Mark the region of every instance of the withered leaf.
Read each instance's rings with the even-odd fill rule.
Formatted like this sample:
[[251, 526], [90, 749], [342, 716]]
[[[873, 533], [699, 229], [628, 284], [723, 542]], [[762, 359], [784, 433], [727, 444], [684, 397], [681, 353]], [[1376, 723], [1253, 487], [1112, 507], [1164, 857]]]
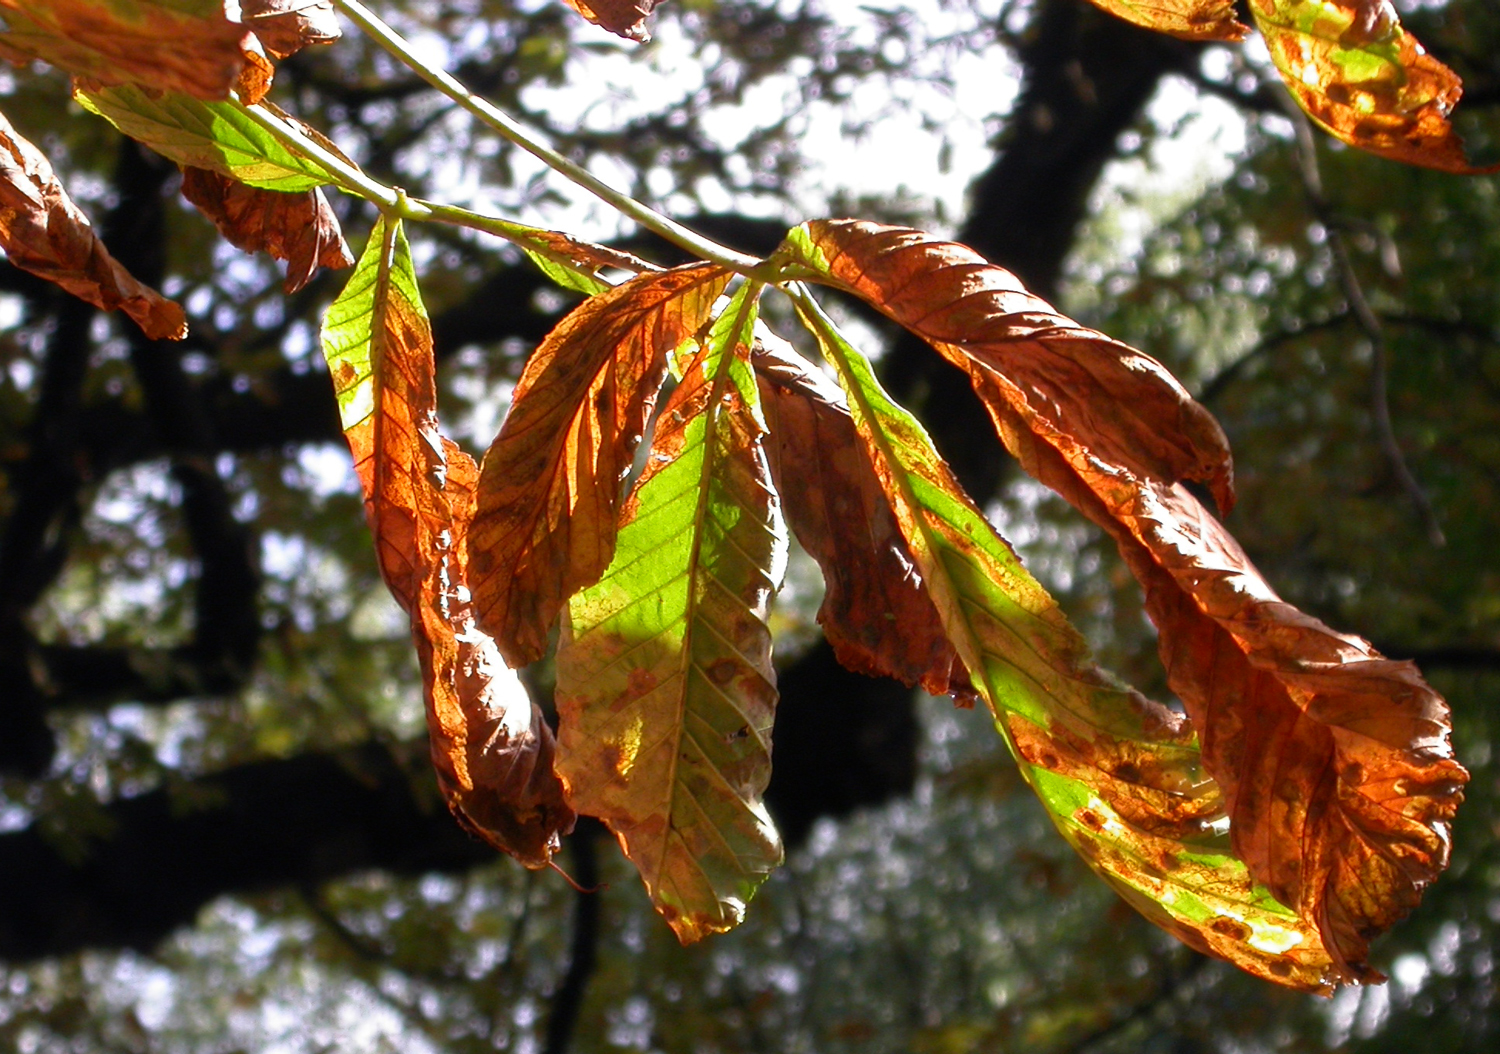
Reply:
[[1235, 0], [1089, 0], [1096, 6], [1134, 24], [1189, 40], [1240, 41], [1249, 29], [1235, 18]]
[[648, 42], [651, 38], [645, 24], [646, 19], [661, 0], [566, 0], [569, 4], [589, 21], [621, 37], [643, 43]]
[[798, 310], [839, 372], [864, 449], [879, 476], [947, 633], [1021, 765], [1021, 770], [1064, 836], [1105, 879], [1146, 916], [1201, 950], [1217, 954], [1262, 977], [1310, 990], [1324, 990], [1332, 974], [1332, 959], [1315, 930], [1257, 884], [1222, 835], [1224, 796], [1203, 770], [1192, 728], [1182, 716], [1127, 689], [1094, 666], [1085, 643], [961, 489], [918, 422], [888, 398], [867, 362], [809, 296], [798, 297]]
[[336, 13], [330, 0], [240, 0], [241, 20], [254, 32], [267, 52], [278, 59], [283, 59], [310, 45], [331, 43], [340, 38], [341, 32]]
[[297, 292], [309, 282], [319, 266], [340, 269], [354, 264], [336, 217], [320, 188], [292, 193], [250, 187], [229, 177], [203, 169], [187, 167], [183, 170], [182, 193], [214, 223], [227, 240], [246, 252], [265, 251], [289, 264], [284, 286], [288, 294]]
[[70, 199], [45, 156], [15, 130], [4, 115], [0, 113], [0, 241], [11, 263], [58, 285], [102, 310], [123, 309], [151, 339], [182, 339], [187, 333], [186, 317], [181, 307], [135, 279], [111, 256], [85, 216]]
[[785, 564], [786, 536], [760, 441], [765, 431], [748, 357], [759, 289], [747, 283], [717, 320], [658, 417], [648, 463], [624, 511], [615, 557], [601, 581], [573, 596], [558, 651], [559, 766], [575, 808], [604, 819], [638, 869], [655, 905], [684, 943], [737, 925], [757, 887], [782, 857], [781, 843], [761, 798], [770, 776], [770, 738], [777, 696], [766, 615]]
[[423, 673], [432, 756], [450, 809], [463, 826], [530, 867], [544, 867], [574, 819], [553, 766], [555, 742], [542, 716], [488, 637], [475, 627], [467, 595], [463, 537], [471, 517], [478, 472], [473, 460], [442, 436], [437, 424], [432, 337], [401, 225], [379, 221], [348, 285], [326, 315], [321, 339], [338, 398], [342, 422], [362, 487], [381, 573], [398, 602], [409, 615]]
[[[1448, 863], [1448, 828], [1468, 774], [1452, 758], [1447, 707], [1409, 663], [1387, 661], [1359, 638], [1341, 635], [1279, 600], [1221, 525], [1180, 484], [1205, 459], [1120, 457], [1119, 439], [1135, 426], [1108, 407], [1039, 398], [1035, 382], [1011, 376], [1010, 362], [973, 346], [950, 324], [955, 316], [971, 318], [976, 341], [1003, 341], [1007, 303], [980, 275], [983, 261], [942, 243], [849, 224], [814, 225], [809, 240], [833, 275], [966, 368], [1006, 444], [1030, 471], [1110, 532], [1144, 588], [1170, 680], [1201, 738], [1205, 767], [1223, 789], [1234, 849], [1256, 879], [1317, 932], [1332, 958], [1330, 981], [1378, 978], [1365, 961], [1369, 940], [1412, 909], [1424, 888]], [[1161, 415], [1160, 428], [1175, 449], [1196, 416], [1179, 410]], [[1032, 342], [1031, 327], [1022, 319], [1020, 338]], [[913, 286], [926, 290], [925, 303], [909, 295]], [[1172, 406], [1141, 400], [1134, 409]]]
[[477, 510], [468, 543], [475, 611], [482, 629], [494, 635], [507, 661], [516, 667], [538, 659], [546, 648], [548, 631], [567, 597], [598, 580], [613, 555], [622, 484], [665, 376], [667, 355], [701, 328], [731, 276], [720, 268], [699, 265], [641, 275], [586, 301], [559, 323], [532, 355], [515, 390], [510, 412], [483, 461]]
[[1315, 122], [1342, 141], [1387, 158], [1456, 173], [1474, 172], [1448, 117], [1463, 93], [1459, 76], [1431, 56], [1402, 27], [1388, 0], [1250, 0], [1249, 6], [1274, 61], [1293, 97]]
[[820, 567], [827, 587], [817, 618], [840, 663], [853, 671], [873, 676], [888, 676], [936, 695], [971, 692], [966, 673], [943, 629], [880, 481], [864, 452], [841, 389], [783, 342], [763, 330], [755, 342], [753, 359], [770, 436], [766, 443], [772, 477], [791, 529]]
[[0, 0], [0, 9], [9, 31], [0, 34], [0, 56], [20, 65], [39, 58], [93, 85], [137, 84], [164, 91], [178, 91], [202, 99], [225, 99], [257, 45], [245, 26], [226, 17], [224, 0]]

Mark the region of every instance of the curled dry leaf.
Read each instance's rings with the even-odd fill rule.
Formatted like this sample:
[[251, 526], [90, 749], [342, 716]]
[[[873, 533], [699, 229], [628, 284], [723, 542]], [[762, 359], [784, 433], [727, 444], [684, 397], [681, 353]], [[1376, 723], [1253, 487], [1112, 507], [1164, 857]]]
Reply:
[[341, 37], [341, 30], [331, 0], [240, 0], [240, 18], [256, 35], [267, 52], [278, 60], [286, 58], [307, 46], [331, 43]]
[[1154, 30], [1189, 40], [1240, 41], [1249, 29], [1235, 18], [1235, 0], [1089, 0], [1096, 6], [1127, 21]]
[[407, 244], [398, 224], [378, 223], [350, 281], [325, 318], [322, 340], [338, 399], [343, 427], [361, 483], [382, 577], [409, 616], [423, 674], [433, 761], [451, 811], [467, 829], [531, 867], [545, 867], [574, 818], [553, 768], [555, 745], [550, 729], [490, 639], [475, 626], [467, 597], [463, 536], [471, 516], [478, 473], [474, 461], [441, 435], [437, 424], [432, 338]]
[[135, 279], [111, 256], [85, 216], [70, 199], [44, 155], [15, 131], [4, 115], [0, 113], [0, 241], [11, 263], [58, 285], [102, 310], [123, 309], [151, 339], [182, 339], [187, 333], [186, 317], [181, 307]]
[[666, 373], [666, 356], [701, 328], [731, 276], [720, 268], [698, 265], [642, 275], [583, 302], [548, 335], [526, 364], [503, 427], [483, 460], [477, 511], [467, 541], [475, 608], [482, 629], [494, 635], [507, 661], [516, 667], [538, 659], [546, 649], [549, 629], [569, 595], [598, 580], [613, 556], [621, 489]]
[[0, 11], [9, 30], [0, 34], [0, 56], [20, 65], [39, 58], [94, 86], [137, 84], [161, 91], [177, 91], [202, 99], [225, 99], [258, 46], [245, 26], [226, 17], [223, 0], [0, 0]]
[[1148, 918], [1201, 950], [1216, 954], [1259, 976], [1309, 990], [1325, 989], [1332, 961], [1317, 932], [1258, 885], [1227, 844], [1221, 789], [1204, 773], [1193, 730], [1180, 714], [1143, 698], [1094, 666], [1086, 644], [961, 489], [918, 422], [885, 394], [868, 363], [808, 297], [798, 308], [838, 369], [861, 440], [888, 496], [941, 620], [1028, 780], [1061, 832], [1097, 872]]
[[660, 0], [566, 0], [569, 4], [589, 21], [621, 37], [643, 43], [648, 42], [651, 38], [644, 22]]
[[1276, 65], [1294, 98], [1315, 122], [1344, 142], [1387, 158], [1456, 173], [1472, 172], [1460, 139], [1447, 119], [1462, 94], [1462, 83], [1454, 72], [1431, 56], [1402, 27], [1388, 0], [1250, 0], [1249, 6]]
[[783, 342], [764, 331], [757, 338], [752, 356], [770, 436], [766, 442], [771, 474], [789, 524], [804, 548], [819, 564], [827, 587], [817, 618], [839, 661], [850, 670], [873, 676], [888, 676], [938, 695], [954, 692], [971, 697], [972, 687], [923, 584], [888, 497], [862, 446], [841, 389]]
[[748, 283], [728, 305], [683, 371], [683, 378], [659, 413], [648, 461], [624, 511], [615, 557], [601, 581], [573, 597], [558, 652], [559, 766], [575, 808], [604, 820], [638, 868], [654, 904], [684, 943], [736, 926], [755, 890], [782, 858], [781, 843], [761, 798], [771, 771], [770, 739], [777, 696], [766, 615], [786, 562], [785, 532], [761, 443], [765, 430], [748, 356], [759, 290]]
[[320, 188], [293, 193], [250, 187], [221, 174], [190, 167], [183, 169], [182, 193], [214, 223], [228, 241], [246, 252], [265, 251], [289, 264], [284, 285], [287, 294], [295, 293], [309, 282], [319, 266], [340, 269], [354, 264], [336, 218]]
[[[844, 286], [859, 293], [967, 370], [1006, 444], [1030, 471], [1110, 532], [1143, 585], [1169, 678], [1201, 738], [1205, 767], [1223, 789], [1234, 849], [1256, 879], [1317, 932], [1332, 958], [1328, 981], [1377, 979], [1365, 960], [1370, 940], [1408, 912], [1448, 861], [1448, 829], [1468, 774], [1452, 759], [1447, 706], [1409, 663], [1387, 661], [1361, 639], [1340, 634], [1278, 599], [1225, 530], [1179, 482], [1214, 459], [1215, 442], [1193, 458], [1127, 459], [1119, 455], [1118, 439], [1145, 418], [1122, 418], [1110, 408], [1050, 399], [1027, 375], [1012, 376], [1008, 358], [992, 354], [1010, 324], [1014, 279], [966, 249], [909, 232], [848, 223], [810, 224], [800, 250]], [[1207, 435], [1195, 414], [1178, 410], [1159, 417], [1165, 450], [1193, 450]], [[1140, 376], [1170, 386], [1164, 401], [1138, 401], [1132, 411], [1171, 406], [1179, 389], [1163, 372], [1141, 369]], [[1026, 315], [1014, 319], [1018, 341], [1034, 341], [1034, 322]], [[1204, 480], [1220, 490], [1227, 481], [1227, 471]]]

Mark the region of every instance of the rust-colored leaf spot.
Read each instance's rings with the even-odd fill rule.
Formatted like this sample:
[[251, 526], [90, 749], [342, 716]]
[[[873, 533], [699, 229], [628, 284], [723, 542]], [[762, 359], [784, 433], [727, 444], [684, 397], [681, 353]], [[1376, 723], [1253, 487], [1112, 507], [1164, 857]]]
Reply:
[[354, 263], [338, 223], [320, 187], [294, 194], [252, 187], [217, 173], [189, 167], [183, 170], [182, 194], [209, 217], [228, 241], [246, 252], [264, 251], [288, 263], [284, 289], [289, 294], [302, 289], [320, 266], [345, 269]]
[[476, 613], [482, 628], [495, 636], [508, 663], [518, 666], [538, 659], [546, 648], [548, 631], [567, 597], [599, 579], [613, 554], [621, 488], [666, 372], [666, 356], [700, 328], [730, 276], [719, 268], [699, 265], [642, 275], [581, 304], [551, 332], [527, 362], [502, 429], [484, 458], [476, 517], [469, 537]]
[[1249, 29], [1235, 18], [1235, 0], [1090, 0], [1094, 5], [1129, 22], [1183, 39], [1199, 41], [1237, 41], [1244, 38]]
[[188, 332], [183, 308], [136, 280], [110, 255], [84, 215], [70, 199], [44, 155], [15, 131], [4, 115], [0, 113], [0, 241], [11, 263], [58, 285], [102, 310], [122, 309], [153, 339], [182, 339]]

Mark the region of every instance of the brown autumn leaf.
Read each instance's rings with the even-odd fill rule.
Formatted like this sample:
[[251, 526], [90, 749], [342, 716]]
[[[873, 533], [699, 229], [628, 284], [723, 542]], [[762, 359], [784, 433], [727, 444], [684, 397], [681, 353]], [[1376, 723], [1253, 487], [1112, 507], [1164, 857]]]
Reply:
[[1356, 147], [1394, 160], [1455, 173], [1473, 173], [1460, 139], [1447, 119], [1463, 93], [1459, 76], [1424, 50], [1402, 27], [1389, 0], [1250, 0], [1249, 6], [1274, 61], [1294, 99], [1311, 118], [1332, 135]]
[[437, 424], [432, 337], [406, 241], [398, 225], [379, 221], [349, 284], [325, 316], [322, 340], [362, 490], [382, 576], [410, 619], [423, 674], [432, 755], [449, 807], [464, 827], [530, 867], [545, 867], [574, 819], [553, 766], [555, 744], [550, 728], [490, 639], [475, 626], [467, 595], [464, 538], [472, 512], [478, 475], [476, 464], [442, 435]]
[[1183, 39], [1205, 41], [1240, 41], [1249, 29], [1235, 18], [1235, 0], [1089, 0], [1096, 6], [1129, 22]]
[[340, 269], [354, 264], [337, 219], [319, 187], [295, 194], [251, 187], [224, 175], [192, 167], [183, 168], [182, 194], [210, 219], [229, 242], [247, 252], [265, 251], [289, 264], [283, 289], [290, 295], [305, 287], [319, 266]]
[[766, 448], [771, 475], [790, 527], [823, 572], [826, 590], [817, 618], [839, 661], [850, 670], [872, 676], [889, 676], [938, 696], [952, 692], [971, 700], [973, 689], [922, 582], [888, 499], [862, 445], [840, 388], [806, 363], [791, 347], [762, 331], [752, 354], [769, 433]]
[[841, 222], [808, 225], [805, 252], [816, 251], [836, 279], [908, 327], [969, 373], [1004, 442], [1031, 472], [1111, 533], [1144, 588], [1172, 688], [1183, 701], [1202, 741], [1205, 767], [1224, 790], [1234, 848], [1257, 879], [1317, 930], [1332, 956], [1335, 980], [1373, 980], [1379, 976], [1365, 961], [1370, 939], [1409, 912], [1448, 860], [1448, 828], [1468, 774], [1452, 759], [1447, 706], [1409, 663], [1388, 661], [1361, 639], [1334, 632], [1277, 597], [1224, 529], [1181, 484], [1183, 478], [1203, 480], [1225, 494], [1228, 471], [1195, 476], [1221, 443], [1208, 442], [1197, 457], [1130, 459], [1119, 456], [1119, 439], [1157, 413], [1165, 449], [1182, 455], [1212, 439], [1197, 413], [1173, 405], [1181, 389], [1158, 367], [1135, 366], [1140, 377], [1167, 387], [1162, 400], [1137, 400], [1123, 417], [1117, 407], [1054, 399], [1025, 370], [1012, 377], [1013, 357], [995, 353], [1016, 306], [1031, 304], [1013, 323], [1022, 345], [1035, 344], [1035, 298], [1017, 299], [1014, 279], [969, 250], [908, 231]]
[[334, 42], [342, 36], [336, 13], [330, 0], [240, 0], [240, 20], [253, 31], [267, 52], [278, 60], [286, 58], [307, 46]]
[[159, 91], [178, 91], [201, 99], [224, 100], [259, 47], [245, 26], [226, 17], [224, 0], [0, 0], [0, 8], [9, 31], [0, 34], [0, 56], [22, 66], [37, 58], [78, 77], [82, 82], [100, 85], [138, 84]]
[[569, 4], [590, 22], [624, 38], [644, 43], [652, 39], [645, 25], [645, 20], [661, 0], [566, 0]]
[[102, 310], [123, 309], [151, 339], [182, 339], [187, 333], [186, 317], [181, 307], [135, 279], [111, 256], [85, 216], [70, 199], [44, 155], [15, 131], [5, 116], [0, 113], [0, 241], [11, 263], [58, 285]]
[[516, 667], [538, 659], [546, 649], [548, 631], [567, 597], [598, 580], [613, 555], [622, 484], [665, 376], [667, 355], [701, 328], [731, 275], [719, 267], [696, 265], [639, 276], [586, 301], [559, 323], [532, 355], [515, 390], [509, 414], [483, 461], [476, 516], [468, 536], [471, 587], [480, 627], [494, 635], [507, 661]]

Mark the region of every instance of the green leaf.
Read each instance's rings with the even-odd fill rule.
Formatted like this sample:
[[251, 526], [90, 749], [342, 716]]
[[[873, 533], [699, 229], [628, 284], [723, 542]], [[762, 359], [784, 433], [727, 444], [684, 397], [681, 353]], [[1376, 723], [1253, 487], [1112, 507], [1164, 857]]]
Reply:
[[558, 656], [559, 766], [575, 809], [604, 819], [640, 871], [654, 903], [684, 943], [734, 926], [765, 876], [783, 858], [779, 838], [760, 798], [770, 775], [770, 738], [776, 695], [766, 614], [784, 568], [787, 536], [761, 444], [765, 428], [748, 356], [760, 288], [752, 282], [740, 290], [716, 322], [659, 416], [647, 467], [625, 510], [613, 561], [600, 582], [574, 596]]
[[601, 294], [612, 286], [570, 261], [559, 260], [534, 249], [522, 246], [523, 251], [544, 274], [559, 286], [591, 296]]
[[866, 358], [848, 342], [809, 295], [797, 295], [798, 312], [839, 374], [855, 423], [942, 621], [1006, 742], [1058, 828], [1092, 866], [1145, 915], [1193, 946], [1219, 955], [1254, 973], [1303, 988], [1322, 989], [1330, 960], [1315, 930], [1257, 886], [1228, 848], [1222, 795], [1201, 767], [1198, 744], [1182, 716], [1144, 698], [1094, 666], [1086, 643], [964, 493], [918, 421], [885, 394]]
[[77, 90], [74, 96], [83, 107], [111, 122], [118, 130], [179, 164], [214, 171], [255, 187], [288, 192], [303, 191], [339, 181], [334, 175], [312, 159], [298, 156], [253, 120], [237, 102], [207, 102], [169, 91], [155, 98], [138, 87], [128, 86], [89, 91]]

